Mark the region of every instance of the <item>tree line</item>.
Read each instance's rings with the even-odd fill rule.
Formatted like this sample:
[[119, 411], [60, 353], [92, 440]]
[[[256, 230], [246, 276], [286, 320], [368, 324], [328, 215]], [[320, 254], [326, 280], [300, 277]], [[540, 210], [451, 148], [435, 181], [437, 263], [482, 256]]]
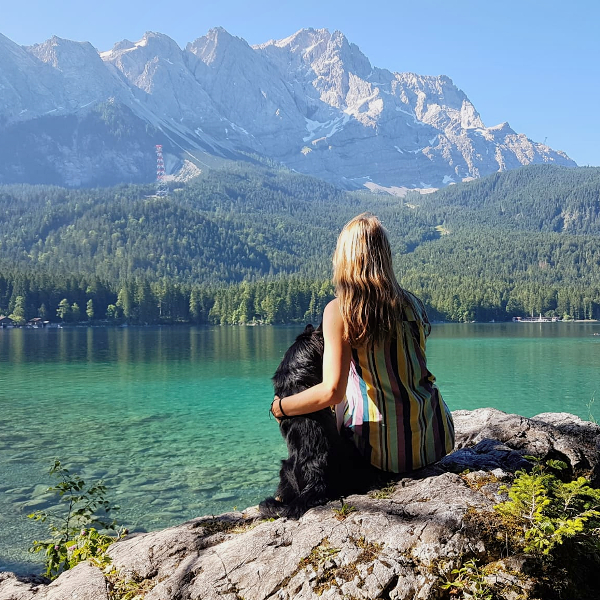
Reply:
[[566, 169], [542, 165], [521, 169], [454, 186], [426, 196], [411, 194], [403, 200], [386, 195], [343, 192], [321, 181], [280, 170], [235, 165], [224, 171], [210, 171], [193, 184], [180, 185], [166, 198], [153, 198], [151, 187], [124, 185], [109, 189], [71, 190], [48, 186], [0, 186], [0, 285], [0, 312], [21, 322], [35, 317], [66, 322], [238, 324], [318, 321], [323, 307], [332, 296], [331, 257], [338, 231], [350, 217], [367, 210], [379, 215], [390, 233], [398, 276], [403, 286], [422, 297], [433, 320], [468, 321], [508, 320], [513, 316], [546, 314], [559, 317], [600, 318], [600, 169]]
[[55, 322], [67, 323], [90, 322], [110, 324], [164, 324], [168, 323], [217, 324], [271, 324], [309, 321], [319, 323], [326, 303], [334, 297], [331, 281], [294, 277], [275, 278], [227, 285], [193, 285], [179, 283], [165, 279], [155, 281], [136, 279], [113, 285], [95, 278], [53, 278], [33, 274], [27, 275], [5, 269], [0, 276], [0, 314], [6, 314], [18, 324], [23, 324], [36, 317]]
[[[201, 325], [270, 324], [320, 322], [325, 305], [333, 298], [334, 291], [331, 280], [291, 276], [222, 285], [190, 285], [164, 279], [157, 281], [136, 279], [115, 285], [86, 277], [66, 279], [23, 275], [20, 271], [14, 277], [9, 273], [0, 275], [0, 312], [22, 324], [35, 317], [55, 322], [74, 323], [83, 321], [110, 324], [139, 324], [188, 323]], [[589, 286], [581, 284], [545, 284], [529, 281], [508, 282], [496, 279], [461, 275], [425, 273], [412, 269], [405, 272], [400, 280], [402, 285], [423, 299], [431, 320], [464, 322], [475, 321], [506, 321], [515, 316], [539, 315], [554, 316], [566, 319], [600, 319], [600, 284]]]

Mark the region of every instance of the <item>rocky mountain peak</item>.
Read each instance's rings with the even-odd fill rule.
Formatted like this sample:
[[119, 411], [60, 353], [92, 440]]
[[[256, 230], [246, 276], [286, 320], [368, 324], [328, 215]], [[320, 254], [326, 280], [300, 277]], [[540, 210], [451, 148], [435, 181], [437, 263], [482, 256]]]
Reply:
[[323, 52], [331, 37], [330, 32], [326, 29], [304, 28], [285, 38], [278, 40], [272, 39], [262, 44], [254, 45], [253, 48], [257, 50], [262, 50], [269, 47], [287, 48], [293, 53], [304, 52], [308, 52], [312, 50], [317, 50], [318, 54]]
[[329, 53], [332, 58], [335, 57], [344, 62], [345, 68], [361, 78], [366, 79], [372, 74], [372, 67], [370, 61], [362, 52], [357, 45], [350, 43], [343, 33], [336, 31], [332, 34], [329, 46]]
[[83, 68], [88, 68], [89, 64], [100, 60], [97, 50], [88, 42], [80, 42], [64, 39], [57, 36], [53, 36], [42, 43], [27, 47], [27, 50], [43, 62], [61, 71]]
[[173, 85], [169, 73], [176, 70], [178, 71], [185, 68], [183, 55], [184, 53], [173, 39], [163, 34], [154, 32], [146, 32], [140, 41], [133, 43], [126, 40], [117, 44], [109, 51], [100, 54], [102, 60], [118, 69], [132, 85], [148, 94], [164, 95], [165, 86], [170, 89]]
[[22, 47], [13, 42], [8, 38], [0, 34], [0, 120], [10, 123], [16, 120], [27, 120], [51, 111], [64, 104], [64, 94], [60, 86], [61, 75]]
[[331, 33], [326, 29], [303, 29], [280, 41], [273, 40], [253, 48], [280, 71], [282, 77], [291, 83], [294, 88], [302, 88], [302, 95], [319, 100], [324, 104], [320, 111], [313, 103], [310, 109], [314, 114], [317, 110], [325, 118], [325, 104], [341, 111], [348, 107], [347, 97], [353, 85], [352, 79], [363, 81], [371, 75], [372, 69], [369, 61], [354, 44], [350, 44], [345, 36], [339, 30]]
[[508, 134], [516, 134], [516, 133], [510, 126], [508, 122], [504, 122], [494, 126], [490, 127], [489, 130], [495, 132], [502, 132]]
[[279, 63], [282, 55], [291, 63], [296, 67], [310, 68], [318, 74], [327, 70], [327, 65], [331, 63], [343, 63], [345, 69], [349, 70], [362, 77], [368, 77], [372, 69], [369, 61], [356, 45], [350, 43], [342, 32], [338, 31], [331, 33], [326, 29], [314, 29], [310, 28], [300, 30], [288, 37], [281, 40], [271, 40], [264, 44], [253, 46], [253, 48]]
[[168, 36], [160, 33], [152, 32], [146, 32], [142, 38], [136, 42], [132, 42], [128, 40], [124, 40], [115, 44], [111, 50], [106, 52], [102, 52], [101, 56], [103, 60], [115, 62], [127, 54], [134, 53], [137, 61], [143, 60], [147, 61], [157, 58], [166, 58], [164, 59], [180, 58], [182, 51], [176, 42]]
[[149, 52], [175, 54], [180, 53], [181, 49], [177, 43], [170, 37], [162, 33], [147, 31], [140, 41], [135, 44], [139, 47], [147, 47]]
[[206, 35], [199, 38], [186, 46], [186, 50], [194, 54], [206, 64], [214, 68], [218, 68], [224, 59], [225, 54], [231, 56], [234, 54], [246, 55], [252, 50], [246, 41], [230, 34], [223, 27], [218, 27], [210, 30]]
[[[121, 50], [125, 50], [132, 49], [135, 47], [135, 43], [127, 39], [122, 40], [122, 41], [115, 43], [112, 49], [113, 52], [117, 52]], [[107, 54], [106, 52], [102, 54]]]
[[[254, 46], [218, 27], [181, 49], [173, 39], [161, 33], [147, 32], [137, 43], [125, 39], [100, 55], [90, 44], [54, 38], [25, 50], [0, 34], [0, 123], [9, 124], [43, 118], [39, 137], [12, 132], [14, 140], [30, 146], [14, 153], [13, 160], [40, 154], [38, 160], [60, 164], [68, 154], [70, 164], [90, 163], [76, 154], [82, 151], [76, 134], [56, 160], [51, 158], [56, 127], [47, 119], [74, 114], [80, 115], [111, 98], [126, 109], [121, 113], [141, 122], [124, 129], [131, 133], [146, 129], [146, 123], [174, 144], [168, 165], [177, 165], [191, 151], [239, 158], [241, 153], [258, 153], [298, 171], [319, 177], [346, 187], [368, 187], [381, 190], [436, 187], [535, 162], [575, 165], [566, 155], [514, 132], [507, 123], [487, 128], [466, 94], [448, 77], [393, 72], [372, 66], [367, 56], [341, 32], [324, 29], [301, 29], [288, 37]], [[0, 181], [20, 181], [15, 174], [28, 172], [15, 163], [0, 167]], [[122, 151], [130, 161], [139, 142], [126, 137], [121, 140]], [[69, 174], [67, 181], [85, 181], [85, 176]], [[140, 166], [134, 173], [148, 172]], [[147, 160], [143, 152], [138, 160]]]

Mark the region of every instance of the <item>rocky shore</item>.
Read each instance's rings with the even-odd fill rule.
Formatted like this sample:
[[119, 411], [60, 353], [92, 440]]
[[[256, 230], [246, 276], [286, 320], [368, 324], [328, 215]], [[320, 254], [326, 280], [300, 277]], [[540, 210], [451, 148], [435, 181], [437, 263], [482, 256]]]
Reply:
[[[49, 584], [38, 578], [26, 578], [0, 572], [0, 600], [116, 600], [120, 599], [173, 600], [355, 599], [504, 598], [508, 600], [543, 598], [600, 598], [594, 574], [585, 564], [571, 565], [565, 556], [558, 573], [544, 573], [539, 560], [512, 547], [496, 526], [494, 506], [503, 501], [517, 469], [531, 469], [531, 457], [565, 461], [569, 478], [584, 475], [596, 487], [600, 486], [600, 427], [565, 413], [544, 413], [530, 419], [487, 408], [453, 412], [457, 434], [456, 450], [436, 466], [397, 480], [365, 495], [354, 495], [311, 510], [299, 520], [262, 520], [255, 509], [201, 518], [162, 531], [131, 535], [110, 546], [111, 565], [103, 569], [83, 562]], [[472, 585], [468, 596], [460, 581]], [[479, 588], [481, 595], [474, 596], [472, 590]]]

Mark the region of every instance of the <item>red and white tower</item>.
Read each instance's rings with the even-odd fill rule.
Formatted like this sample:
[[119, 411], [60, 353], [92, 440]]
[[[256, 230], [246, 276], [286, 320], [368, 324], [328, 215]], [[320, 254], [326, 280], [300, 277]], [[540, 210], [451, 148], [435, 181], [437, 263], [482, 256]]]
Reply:
[[156, 182], [156, 196], [167, 196], [169, 192], [165, 179], [165, 168], [163, 154], [162, 149], [162, 145], [156, 145], [155, 148], [157, 161]]

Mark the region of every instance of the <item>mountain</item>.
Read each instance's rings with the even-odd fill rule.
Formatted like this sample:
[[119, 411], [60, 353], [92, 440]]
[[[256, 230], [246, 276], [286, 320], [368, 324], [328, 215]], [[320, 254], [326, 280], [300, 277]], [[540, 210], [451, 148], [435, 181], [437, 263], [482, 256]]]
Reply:
[[[469, 274], [472, 268], [481, 276], [526, 277], [549, 284], [567, 276], [567, 254], [582, 254], [569, 268], [574, 281], [600, 280], [597, 239], [600, 234], [600, 168], [567, 168], [550, 165], [535, 165], [451, 186], [430, 194], [409, 193], [404, 202], [390, 195], [361, 192], [345, 192], [321, 180], [279, 169], [233, 163], [219, 170], [210, 170], [163, 198], [152, 197], [152, 186], [120, 186], [112, 188], [70, 190], [51, 186], [0, 186], [0, 260], [19, 268], [67, 274], [92, 274], [114, 282], [131, 277], [166, 278], [185, 283], [226, 283], [287, 274], [326, 278], [330, 276], [330, 260], [339, 230], [352, 216], [369, 210], [378, 215], [389, 230], [400, 272], [410, 268], [439, 279], [440, 274]], [[590, 245], [591, 254], [582, 253], [582, 245]], [[540, 260], [553, 268], [539, 268]]]
[[467, 96], [448, 77], [398, 73], [372, 66], [368, 58], [340, 32], [322, 29], [304, 29], [287, 38], [253, 46], [217, 27], [182, 49], [164, 34], [148, 32], [139, 42], [121, 41], [108, 51], [99, 52], [88, 43], [52, 38], [41, 44], [23, 48], [0, 34], [0, 183], [52, 183], [74, 187], [131, 182], [151, 182], [155, 176], [154, 144], [162, 144], [169, 176], [182, 171], [194, 173], [235, 160], [271, 160], [351, 190], [364, 187], [402, 193], [411, 188], [434, 188], [530, 164], [547, 163], [576, 166], [568, 156], [513, 131], [507, 123], [487, 128]]

